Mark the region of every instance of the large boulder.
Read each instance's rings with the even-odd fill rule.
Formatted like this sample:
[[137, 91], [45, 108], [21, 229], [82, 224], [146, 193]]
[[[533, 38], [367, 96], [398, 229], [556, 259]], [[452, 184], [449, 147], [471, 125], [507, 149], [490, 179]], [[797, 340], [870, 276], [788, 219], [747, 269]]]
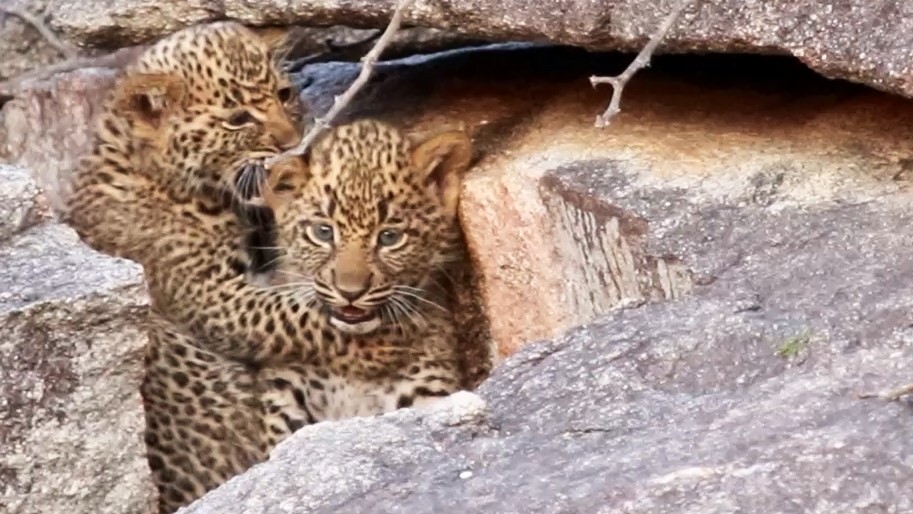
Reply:
[[[913, 220], [913, 202], [909, 191], [913, 105], [888, 95], [819, 79], [787, 63], [722, 59], [718, 62], [671, 59], [642, 77], [628, 91], [623, 112], [607, 131], [592, 129], [590, 114], [603, 105], [604, 97], [585, 90], [585, 71], [595, 64], [581, 57], [548, 48], [491, 55], [498, 68], [483, 72], [485, 55], [475, 55], [476, 68], [462, 63], [463, 77], [433, 88], [430, 77], [450, 76], [445, 60], [426, 65], [429, 81], [410, 90], [390, 76], [385, 80], [429, 119], [461, 121], [470, 126], [484, 151], [464, 190], [463, 214], [481, 260], [480, 271], [494, 338], [510, 338], [509, 322], [525, 316], [520, 303], [497, 309], [504, 288], [527, 289], [528, 309], [552, 309], [585, 324], [568, 330], [540, 318], [537, 331], [554, 333], [545, 341], [522, 345], [475, 393], [454, 396], [428, 413], [406, 410], [381, 417], [307, 426], [279, 447], [270, 459], [184, 510], [181, 514], [258, 513], [526, 512], [663, 513], [783, 512], [787, 513], [908, 512], [913, 506], [910, 408], [906, 404], [858, 399], [857, 393], [913, 382], [913, 255], [907, 227]], [[548, 81], [523, 74], [524, 61], [563, 63], [563, 71], [549, 70]], [[518, 268], [491, 286], [506, 262]]]
[[142, 437], [144, 422], [142, 403], [138, 390], [145, 337], [142, 324], [148, 306], [139, 267], [121, 260], [105, 257], [84, 247], [70, 228], [52, 222], [44, 200], [30, 174], [21, 168], [0, 165], [0, 360], [0, 476], [0, 503], [9, 514], [72, 514], [76, 512], [107, 514], [146, 514], [153, 498]]

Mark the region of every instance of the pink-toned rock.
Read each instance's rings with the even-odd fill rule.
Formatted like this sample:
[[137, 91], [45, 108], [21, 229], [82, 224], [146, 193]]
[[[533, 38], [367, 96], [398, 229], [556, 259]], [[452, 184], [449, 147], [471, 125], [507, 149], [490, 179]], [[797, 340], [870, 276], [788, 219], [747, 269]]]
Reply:
[[113, 82], [115, 71], [110, 69], [90, 68], [57, 75], [48, 80], [31, 84], [13, 99], [5, 104], [0, 119], [4, 125], [6, 140], [0, 142], [4, 148], [0, 153], [8, 162], [28, 169], [45, 192], [49, 202], [54, 209], [59, 209], [68, 190], [69, 176], [81, 155], [88, 149], [94, 129], [91, 121], [103, 98]]

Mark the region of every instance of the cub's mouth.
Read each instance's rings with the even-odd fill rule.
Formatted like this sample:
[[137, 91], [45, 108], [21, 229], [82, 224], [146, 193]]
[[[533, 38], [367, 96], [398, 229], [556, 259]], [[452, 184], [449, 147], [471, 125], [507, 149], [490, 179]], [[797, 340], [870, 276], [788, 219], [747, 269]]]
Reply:
[[329, 308], [329, 316], [331, 325], [341, 331], [354, 334], [366, 334], [377, 330], [381, 324], [381, 318], [377, 309], [364, 309], [350, 305], [339, 307], [334, 306]]

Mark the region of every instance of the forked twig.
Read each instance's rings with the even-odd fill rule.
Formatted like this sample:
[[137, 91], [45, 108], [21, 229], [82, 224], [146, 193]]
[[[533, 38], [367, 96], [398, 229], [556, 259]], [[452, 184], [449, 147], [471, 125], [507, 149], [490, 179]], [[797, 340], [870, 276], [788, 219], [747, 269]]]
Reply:
[[607, 83], [612, 85], [613, 92], [608, 108], [601, 114], [596, 117], [595, 126], [600, 129], [609, 125], [610, 119], [620, 112], [620, 102], [622, 93], [625, 86], [635, 73], [649, 65], [652, 54], [688, 5], [690, 5], [691, 0], [682, 0], [666, 18], [644, 47], [624, 71], [620, 75], [610, 77], [602, 76], [591, 76], [590, 80], [592, 87]]
[[322, 131], [326, 129], [339, 113], [345, 108], [358, 92], [368, 81], [376, 64], [385, 48], [390, 43], [401, 24], [405, 9], [411, 4], [413, 0], [399, 0], [392, 17], [385, 30], [369, 52], [361, 60], [362, 64], [359, 74], [346, 91], [334, 98], [333, 105], [325, 115], [316, 119], [314, 125], [297, 146], [278, 155], [271, 157], [264, 162], [264, 166], [268, 168], [284, 158], [293, 155], [302, 155]]
[[74, 47], [63, 41], [46, 26], [44, 22], [24, 9], [19, 7], [14, 6], [0, 5], [0, 12], [16, 17], [34, 28], [45, 40], [62, 54], [65, 58], [70, 59], [76, 58], [78, 54]]

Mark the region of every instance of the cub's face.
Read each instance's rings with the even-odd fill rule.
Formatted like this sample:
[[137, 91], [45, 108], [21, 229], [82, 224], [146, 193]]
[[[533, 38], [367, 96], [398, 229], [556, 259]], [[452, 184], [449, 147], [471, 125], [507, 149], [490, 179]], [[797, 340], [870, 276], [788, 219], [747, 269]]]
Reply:
[[255, 32], [237, 23], [219, 22], [185, 29], [160, 41], [142, 54], [115, 86], [115, 111], [131, 119], [134, 137], [143, 142], [142, 150], [155, 155], [164, 173], [171, 173], [166, 179], [193, 188], [232, 188], [238, 185], [238, 170], [241, 164], [251, 159], [270, 156], [296, 145], [302, 136], [302, 104], [287, 75], [277, 67], [274, 52], [280, 35]]
[[335, 328], [348, 333], [363, 334], [373, 332], [386, 324], [423, 324], [423, 314], [432, 303], [425, 292], [444, 267], [460, 255], [460, 235], [456, 215], [461, 176], [469, 164], [471, 144], [463, 132], [447, 132], [415, 144], [390, 126], [373, 121], [361, 121], [335, 129], [315, 145], [307, 157], [284, 161], [269, 171], [268, 189], [265, 195], [276, 216], [277, 243], [281, 254], [276, 278], [290, 286], [313, 287], [314, 299]]

